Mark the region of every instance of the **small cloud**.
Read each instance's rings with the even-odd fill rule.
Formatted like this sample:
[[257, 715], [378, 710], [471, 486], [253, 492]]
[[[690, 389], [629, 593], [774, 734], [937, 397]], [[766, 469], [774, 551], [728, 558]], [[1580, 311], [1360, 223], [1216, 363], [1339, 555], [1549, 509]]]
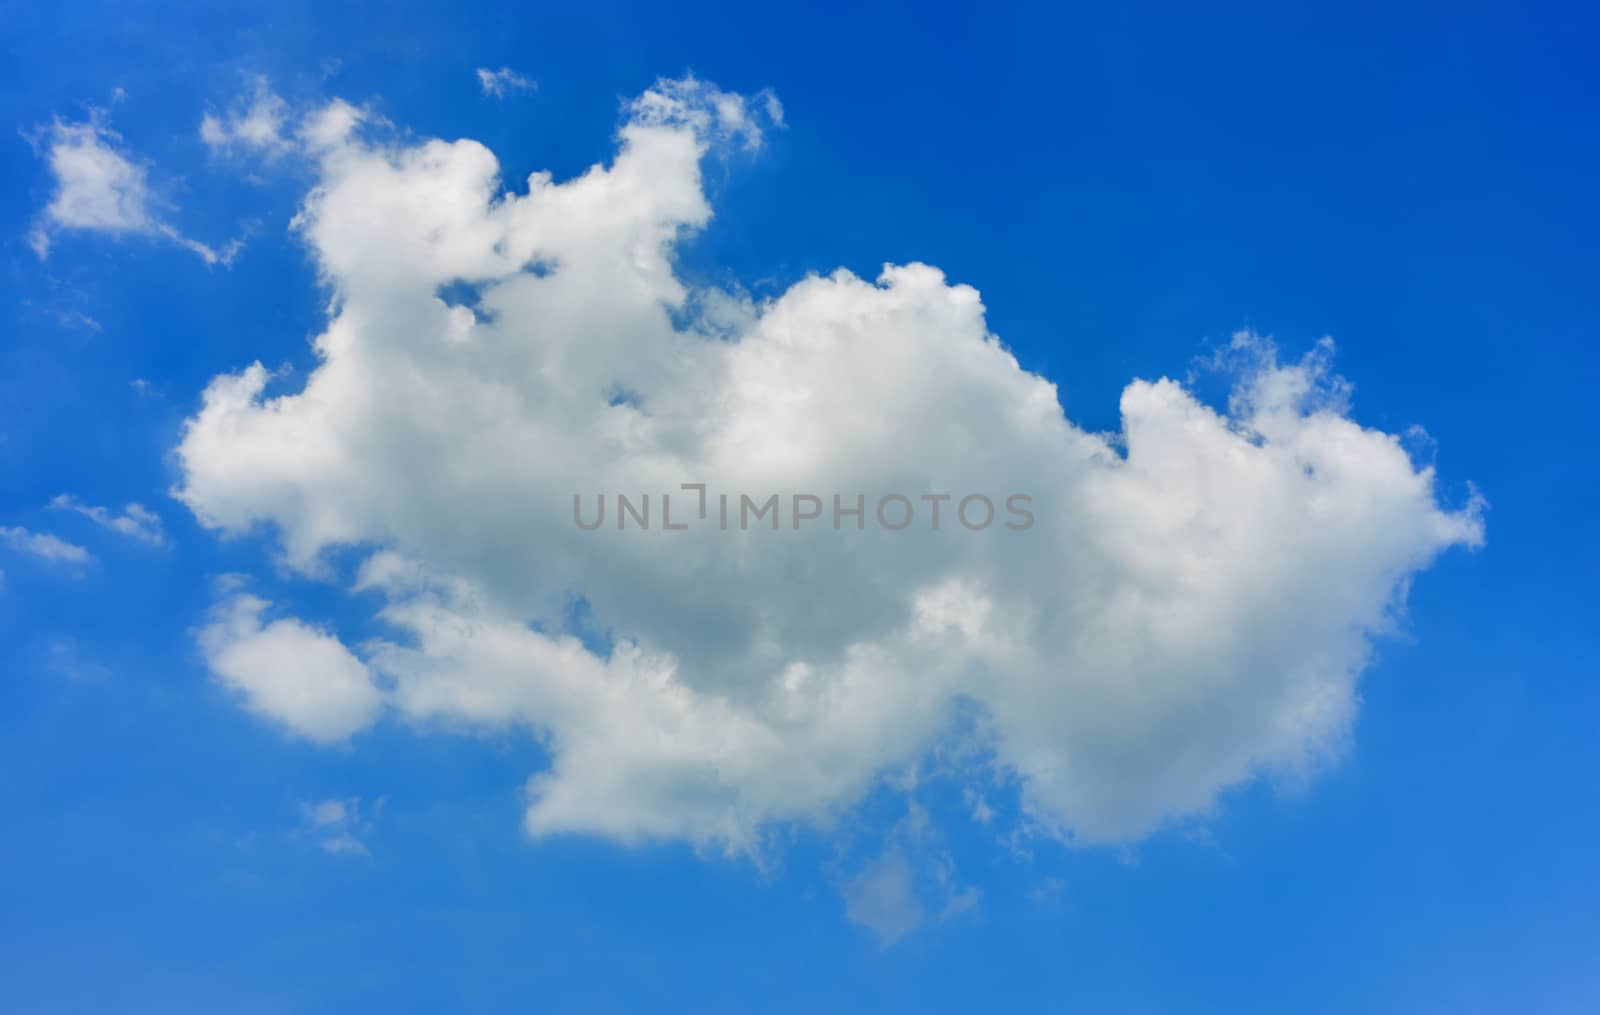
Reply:
[[924, 911], [917, 897], [911, 870], [906, 858], [896, 852], [880, 857], [843, 887], [847, 919], [871, 931], [884, 948], [893, 945], [920, 926], [924, 917]]
[[383, 709], [384, 695], [375, 684], [369, 667], [332, 634], [289, 617], [266, 621], [269, 603], [239, 590], [239, 579], [230, 577], [220, 583], [226, 599], [214, 608], [211, 621], [197, 636], [211, 673], [224, 685], [241, 694], [247, 708], [314, 742], [331, 745], [343, 741], [374, 723]]
[[963, 788], [963, 797], [968, 806], [972, 819], [979, 824], [988, 825], [994, 819], [994, 811], [984, 795], [971, 787]]
[[372, 805], [370, 818], [363, 818], [361, 797], [335, 798], [302, 804], [303, 824], [324, 851], [334, 855], [369, 855], [369, 850], [362, 839], [371, 832], [384, 801], [381, 797]]
[[341, 99], [335, 99], [303, 120], [298, 132], [300, 138], [313, 152], [333, 148], [343, 143], [358, 126], [370, 118], [368, 111], [354, 106]]
[[498, 70], [491, 70], [487, 68], [478, 68], [476, 74], [483, 94], [501, 98], [513, 93], [535, 91], [538, 87], [535, 81], [507, 67], [503, 67]]
[[214, 150], [251, 152], [269, 158], [284, 154], [293, 148], [293, 143], [285, 130], [289, 117], [289, 104], [272, 91], [265, 77], [257, 77], [252, 96], [237, 100], [230, 109], [221, 115], [206, 113], [201, 120], [200, 133], [201, 140]]
[[56, 311], [55, 318], [63, 328], [79, 329], [95, 333], [103, 332], [103, 327], [94, 317], [77, 310]]
[[1061, 878], [1053, 877], [1045, 877], [1042, 881], [1030, 888], [1027, 894], [1029, 900], [1035, 904], [1048, 909], [1057, 909], [1061, 906], [1065, 890], [1065, 883]]
[[369, 851], [361, 841], [348, 834], [340, 834], [324, 840], [321, 844], [324, 850], [335, 855], [368, 855]]
[[783, 106], [773, 91], [766, 89], [756, 95], [757, 100], [763, 101], [768, 117], [774, 126], [781, 129], [785, 126]]
[[57, 120], [30, 139], [48, 163], [56, 182], [53, 194], [29, 237], [30, 246], [41, 260], [47, 258], [56, 233], [67, 230], [162, 238], [190, 250], [209, 264], [228, 263], [237, 251], [236, 243], [219, 250], [185, 236], [156, 212], [160, 202], [150, 190], [147, 165], [136, 162], [120, 148], [121, 138], [107, 126], [103, 111], [94, 110], [86, 122], [70, 123]]
[[75, 512], [88, 518], [104, 528], [152, 545], [162, 545], [166, 541], [160, 517], [136, 502], [127, 503], [121, 515], [111, 513], [107, 508], [84, 504], [69, 494], [60, 494], [50, 502], [50, 507]]
[[312, 824], [319, 827], [335, 826], [340, 825], [347, 821], [354, 810], [359, 808], [359, 798], [353, 800], [331, 799], [318, 803], [307, 805], [307, 816]]
[[63, 540], [51, 534], [30, 532], [27, 528], [0, 526], [0, 543], [18, 552], [25, 553], [48, 561], [81, 564], [92, 562], [93, 557], [85, 548]]
[[151, 209], [146, 167], [136, 164], [115, 148], [120, 138], [106, 127], [101, 116], [93, 116], [88, 122], [75, 124], [55, 121], [45, 133], [46, 156], [56, 180], [56, 191], [44, 211], [44, 223], [35, 229], [29, 240], [39, 257], [46, 257], [50, 242], [49, 228], [87, 230], [115, 233], [150, 234], [158, 230]]
[[108, 679], [113, 672], [107, 667], [85, 658], [76, 643], [70, 639], [61, 638], [50, 641], [44, 647], [44, 666], [50, 672], [71, 682], [88, 682]]
[[934, 922], [944, 922], [976, 910], [983, 895], [975, 886], [961, 884], [952, 855], [938, 844], [939, 835], [925, 807], [911, 798], [905, 816], [888, 832], [888, 841], [881, 853], [841, 887], [846, 918], [875, 934], [881, 947], [890, 947], [923, 925], [931, 912]]

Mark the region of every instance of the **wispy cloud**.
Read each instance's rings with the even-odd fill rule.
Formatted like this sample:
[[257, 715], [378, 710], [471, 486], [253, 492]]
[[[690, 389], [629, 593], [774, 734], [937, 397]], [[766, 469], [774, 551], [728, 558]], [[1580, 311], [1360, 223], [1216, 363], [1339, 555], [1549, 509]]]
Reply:
[[381, 796], [368, 808], [369, 816], [364, 818], [361, 797], [327, 799], [302, 805], [303, 822], [307, 830], [315, 837], [320, 848], [333, 855], [368, 855], [369, 851], [362, 838], [370, 834], [377, 817], [382, 811], [384, 800]]
[[[910, 796], [905, 816], [890, 829], [880, 853], [840, 886], [847, 919], [871, 932], [886, 949], [928, 922], [944, 922], [976, 909], [982, 900], [978, 888], [962, 882], [951, 854], [941, 843], [925, 806]], [[914, 790], [915, 773], [901, 786], [908, 794]]]
[[85, 504], [70, 494], [60, 494], [49, 503], [52, 508], [72, 511], [90, 519], [100, 526], [133, 539], [153, 545], [161, 545], [166, 542], [160, 517], [136, 502], [127, 503], [121, 514], [114, 514], [104, 507]]
[[537, 82], [507, 67], [503, 67], [498, 70], [493, 70], [486, 68], [478, 68], [476, 74], [483, 94], [501, 98], [513, 93], [533, 91], [537, 90]]
[[48, 256], [55, 234], [67, 230], [165, 239], [193, 252], [208, 264], [228, 263], [240, 248], [237, 240], [218, 249], [186, 236], [157, 212], [162, 203], [150, 188], [148, 166], [136, 161], [121, 149], [121, 137], [108, 127], [104, 113], [95, 109], [87, 121], [74, 123], [57, 120], [31, 138], [48, 164], [55, 181], [54, 192], [29, 237], [31, 247], [41, 259]]
[[924, 917], [924, 910], [916, 895], [912, 873], [908, 861], [899, 853], [890, 853], [876, 860], [843, 887], [847, 919], [871, 931], [883, 946], [892, 945], [920, 926]]
[[290, 151], [295, 145], [286, 130], [290, 116], [288, 103], [272, 91], [266, 77], [257, 77], [252, 95], [237, 101], [222, 114], [206, 113], [201, 120], [200, 133], [201, 140], [214, 150], [246, 151], [270, 158]]
[[57, 638], [48, 642], [43, 648], [43, 663], [48, 671], [64, 679], [75, 682], [88, 682], [108, 679], [113, 673], [110, 668], [86, 657], [77, 642], [68, 638]]
[[53, 562], [84, 564], [93, 561], [92, 555], [84, 548], [48, 533], [35, 533], [25, 528], [0, 526], [0, 543], [16, 551]]

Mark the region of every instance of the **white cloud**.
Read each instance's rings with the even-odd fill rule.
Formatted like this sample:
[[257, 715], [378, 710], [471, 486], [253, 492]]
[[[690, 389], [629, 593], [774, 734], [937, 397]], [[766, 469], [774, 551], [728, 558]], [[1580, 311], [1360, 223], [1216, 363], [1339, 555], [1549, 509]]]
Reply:
[[51, 220], [62, 227], [113, 231], [146, 232], [156, 229], [149, 207], [150, 197], [145, 168], [135, 164], [113, 147], [118, 137], [95, 120], [78, 124], [55, 122], [48, 132], [48, 160], [57, 180], [57, 190], [45, 211]]
[[[370, 852], [362, 838], [371, 832], [372, 822], [363, 818], [362, 802], [359, 797], [329, 799], [302, 805], [302, 819], [306, 829], [317, 841], [319, 847], [330, 854], [367, 856]], [[372, 809], [374, 816], [382, 807], [383, 799], [379, 798]]]
[[348, 141], [360, 125], [372, 118], [367, 110], [354, 106], [342, 100], [336, 99], [302, 119], [297, 135], [304, 147], [312, 154], [320, 154], [337, 147]]
[[[1123, 842], [1212, 807], [1221, 791], [1266, 773], [1310, 771], [1343, 749], [1374, 638], [1394, 629], [1410, 580], [1444, 549], [1482, 540], [1477, 508], [1442, 509], [1431, 468], [1417, 468], [1394, 436], [1354, 423], [1325, 345], [1301, 361], [1281, 364], [1269, 342], [1243, 335], [1229, 354], [1236, 392], [1226, 412], [1203, 405], [1179, 382], [1133, 380], [1122, 393], [1122, 433], [1109, 440], [1065, 419], [1050, 381], [1025, 372], [987, 327], [979, 293], [922, 264], [887, 266], [875, 281], [836, 270], [758, 304], [741, 293], [691, 288], [674, 273], [674, 246], [710, 220], [699, 165], [710, 148], [755, 147], [774, 108], [691, 80], [660, 83], [629, 105], [615, 159], [566, 182], [535, 173], [522, 193], [505, 194], [494, 155], [473, 140], [375, 143], [344, 129], [319, 132], [318, 179], [296, 221], [336, 299], [304, 391], [267, 398], [261, 364], [213, 380], [179, 444], [179, 496], [205, 524], [230, 533], [270, 523], [291, 566], [321, 575], [328, 550], [361, 546], [369, 556], [356, 585], [384, 597], [381, 618], [395, 634], [362, 646], [366, 666], [331, 636], [290, 619], [262, 628], [260, 599], [231, 597], [202, 640], [215, 668], [258, 709], [322, 740], [337, 740], [378, 719], [384, 699], [404, 718], [539, 734], [553, 760], [530, 781], [530, 833], [584, 832], [622, 839], [669, 838], [752, 851], [775, 822], [828, 820], [858, 801], [884, 774], [939, 744], [958, 709], [977, 710], [992, 762], [1017, 780], [1028, 820], [1079, 842]], [[1031, 494], [1036, 523], [1028, 532], [813, 527], [784, 531], [581, 532], [571, 517], [572, 494], [671, 491], [693, 481], [727, 492]], [[566, 623], [580, 595], [596, 629], [616, 632], [615, 650], [597, 653]], [[862, 885], [872, 898], [892, 897], [893, 880]], [[297, 666], [339, 676], [285, 681]]]
[[1032, 903], [1048, 909], [1057, 909], [1061, 907], [1066, 890], [1066, 883], [1058, 877], [1047, 877], [1028, 890], [1027, 896]]
[[307, 806], [307, 814], [312, 824], [317, 827], [324, 827], [341, 825], [346, 821], [352, 808], [349, 801], [338, 799], [331, 799]]
[[509, 94], [537, 90], [537, 82], [507, 67], [503, 67], [498, 70], [493, 70], [486, 68], [477, 68], [476, 74], [482, 93], [487, 96], [491, 95], [497, 98], [502, 98]]
[[896, 853], [889, 853], [875, 861], [843, 887], [847, 919], [871, 931], [883, 946], [892, 945], [919, 927], [923, 921], [924, 911], [916, 895], [911, 868], [905, 858]]
[[271, 604], [255, 596], [231, 588], [198, 638], [211, 671], [226, 686], [242, 694], [246, 707], [311, 740], [322, 743], [337, 743], [371, 724], [382, 707], [382, 697], [365, 665], [333, 635], [290, 617], [264, 623], [262, 618]]
[[963, 789], [963, 797], [969, 809], [971, 818], [975, 823], [987, 825], [994, 819], [994, 811], [982, 793], [969, 786]]
[[634, 127], [670, 127], [694, 132], [703, 142], [718, 143], [736, 140], [751, 150], [762, 146], [764, 126], [782, 126], [783, 108], [774, 94], [766, 89], [752, 98], [720, 90], [716, 86], [689, 76], [676, 80], [663, 80], [627, 105], [630, 123]]
[[84, 656], [78, 644], [70, 638], [54, 638], [47, 642], [43, 649], [43, 664], [48, 671], [64, 679], [74, 682], [91, 682], [109, 679], [113, 672], [107, 667]]
[[56, 316], [58, 321], [65, 327], [74, 328], [80, 328], [92, 332], [99, 333], [103, 331], [103, 326], [93, 317], [81, 311], [74, 310], [60, 311]]
[[93, 560], [91, 554], [84, 548], [47, 533], [35, 533], [21, 527], [10, 527], [0, 526], [0, 542], [16, 551], [28, 554], [48, 561], [70, 563], [87, 563]]
[[767, 116], [774, 126], [781, 128], [785, 125], [784, 120], [784, 111], [781, 103], [775, 94], [769, 90], [765, 90], [757, 94], [756, 100], [762, 102]]
[[286, 154], [295, 146], [287, 132], [290, 113], [288, 104], [271, 90], [266, 78], [258, 76], [249, 99], [240, 98], [223, 114], [206, 113], [201, 120], [200, 135], [203, 142], [214, 149], [236, 152], [245, 152], [268, 158]]
[[890, 947], [924, 924], [930, 913], [937, 922], [950, 920], [977, 909], [982, 898], [978, 888], [960, 883], [952, 855], [938, 843], [927, 811], [914, 796], [915, 776], [913, 772], [908, 785], [899, 786], [908, 793], [907, 814], [890, 829], [880, 852], [840, 886], [847, 919], [873, 932], [882, 947]]
[[30, 236], [30, 244], [41, 259], [47, 257], [54, 234], [64, 229], [163, 238], [194, 252], [208, 264], [227, 263], [238, 250], [237, 242], [218, 250], [185, 236], [158, 214], [159, 201], [149, 186], [147, 169], [119, 149], [121, 138], [107, 127], [99, 112], [83, 123], [54, 122], [34, 140], [42, 149], [55, 181], [54, 193]]
[[112, 514], [107, 508], [85, 504], [69, 494], [62, 494], [52, 499], [50, 507], [72, 511], [89, 518], [102, 527], [142, 542], [161, 546], [165, 541], [161, 518], [135, 501], [127, 504], [120, 515]]

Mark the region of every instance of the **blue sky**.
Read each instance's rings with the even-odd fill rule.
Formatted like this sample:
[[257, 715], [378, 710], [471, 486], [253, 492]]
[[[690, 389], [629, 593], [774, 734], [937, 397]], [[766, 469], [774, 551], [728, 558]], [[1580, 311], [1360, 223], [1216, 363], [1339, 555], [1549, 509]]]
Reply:
[[[82, 4], [17, 11], [0, 30], [0, 111], [11, 125], [0, 217], [6, 295], [0, 385], [0, 1008], [19, 1011], [707, 1010], [1588, 1011], [1596, 1004], [1596, 641], [1592, 376], [1599, 82], [1586, 43], [1600, 25], [1577, 5], [1074, 9], [529, 7], [151, 7]], [[344, 172], [289, 133], [336, 97], [366, 111], [365, 139], [398, 152], [432, 137], [481, 141], [513, 193], [538, 169], [562, 183], [614, 158], [633, 98], [688, 73], [727, 92], [689, 92], [668, 133], [701, 108], [714, 111], [700, 185], [714, 217], [673, 249], [672, 272], [689, 290], [747, 293], [754, 308], [780, 304], [808, 274], [921, 262], [982, 293], [985, 323], [1027, 372], [1053, 381], [1065, 417], [1085, 434], [1119, 431], [1129, 382], [1174, 377], [1220, 412], [1240, 377], [1196, 366], [1242, 331], [1273, 338], [1284, 378], [1315, 380], [1315, 343], [1330, 335], [1351, 394], [1339, 417], [1394, 436], [1438, 476], [1423, 501], [1295, 567], [1265, 543], [1284, 596], [1330, 625], [1233, 617], [1264, 641], [1356, 653], [1353, 711], [1308, 770], [1263, 762], [1198, 808], [1171, 787], [1111, 781], [1030, 804], [1019, 741], [979, 739], [970, 765], [945, 730], [807, 811], [754, 777], [730, 776], [762, 842], [751, 852], [698, 825], [691, 791], [589, 793], [575, 732], [421, 711], [401, 693], [434, 677], [379, 610], [413, 600], [358, 578], [373, 547], [391, 546], [489, 588], [484, 600], [515, 613], [505, 576], [425, 525], [331, 540], [311, 567], [286, 544], [313, 524], [284, 504], [345, 505], [348, 494], [309, 479], [296, 443], [276, 485], [230, 471], [278, 467], [241, 443], [180, 450], [209, 383], [259, 362], [276, 371], [267, 397], [301, 391], [339, 286], [357, 308], [364, 276], [334, 274]], [[277, 713], [252, 696], [262, 628], [225, 620], [252, 596], [276, 619], [286, 660], [370, 669], [385, 698], [350, 721]], [[115, 232], [52, 221], [60, 125], [85, 125], [147, 179], [147, 224]], [[1484, 499], [1482, 545], [1397, 546], [1370, 571], [1410, 592], [1387, 634], [1352, 613], [1367, 655], [1342, 642], [1338, 571], [1416, 520], [1470, 513], [1474, 488]], [[202, 140], [201, 119], [247, 113], [260, 81], [284, 102], [283, 149]], [[616, 608], [569, 627], [604, 658], [607, 638], [673, 628], [627, 589], [572, 587]], [[575, 774], [577, 803], [550, 835], [525, 829], [531, 774]], [[1150, 677], [1177, 701], [1208, 672], [1199, 642]], [[997, 417], [1016, 377], [996, 366], [955, 417]], [[1208, 751], [1265, 733], [1219, 696]], [[289, 224], [316, 186], [330, 190], [322, 242]], [[1153, 718], [1112, 755], [1168, 764]], [[717, 98], [740, 94], [760, 145], [715, 116]], [[537, 84], [486, 95], [477, 69], [510, 68]], [[542, 553], [537, 518], [486, 543]], [[1217, 515], [1309, 524], [1245, 497]], [[912, 722], [910, 704], [870, 727], [872, 743], [895, 741]], [[1151, 818], [1128, 831], [1101, 790]], [[932, 288], [926, 327], [945, 328], [945, 289]], [[687, 814], [669, 835], [627, 831]], [[1083, 544], [1115, 543], [1119, 533], [1084, 527]], [[1044, 475], [1020, 450], [1012, 478]], [[439, 470], [445, 518], [457, 472]], [[1006, 555], [972, 550], [971, 574]]]

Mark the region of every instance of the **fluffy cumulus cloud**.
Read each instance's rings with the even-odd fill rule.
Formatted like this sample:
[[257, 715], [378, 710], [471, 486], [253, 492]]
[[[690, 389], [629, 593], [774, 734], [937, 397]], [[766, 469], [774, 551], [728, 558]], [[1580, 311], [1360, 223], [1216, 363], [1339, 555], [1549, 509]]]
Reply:
[[[1209, 408], [1174, 380], [1133, 380], [1122, 393], [1119, 435], [1087, 433], [1065, 418], [1052, 383], [1023, 369], [986, 325], [980, 293], [925, 264], [890, 265], [870, 280], [842, 270], [806, 278], [771, 300], [687, 285], [674, 271], [674, 248], [710, 220], [701, 161], [754, 147], [782, 108], [691, 80], [660, 82], [626, 108], [613, 159], [567, 181], [540, 172], [507, 188], [494, 155], [477, 142], [375, 140], [347, 106], [332, 106], [302, 127], [319, 177], [296, 221], [334, 298], [312, 371], [296, 389], [267, 391], [273, 377], [260, 363], [214, 379], [180, 441], [178, 495], [206, 525], [228, 533], [269, 525], [292, 568], [326, 577], [352, 547], [365, 559], [351, 583], [388, 633], [351, 650], [330, 633], [230, 591], [201, 640], [213, 668], [253, 709], [321, 742], [341, 740], [383, 716], [453, 729], [524, 730], [547, 745], [550, 764], [530, 779], [527, 829], [755, 850], [773, 825], [831, 820], [974, 714], [985, 764], [1014, 780], [1032, 822], [1078, 842], [1123, 842], [1212, 805], [1220, 791], [1264, 773], [1306, 770], [1335, 755], [1351, 725], [1373, 640], [1393, 628], [1409, 581], [1443, 550], [1482, 539], [1476, 507], [1441, 507], [1432, 470], [1413, 463], [1396, 437], [1354, 422], [1325, 344], [1300, 361], [1279, 362], [1270, 343], [1242, 335], [1230, 353], [1237, 386], [1226, 409]], [[857, 886], [861, 920], [894, 935], [908, 909], [891, 862]], [[780, 524], [719, 525], [720, 495], [779, 496]], [[614, 494], [651, 498], [651, 526], [618, 530]], [[591, 531], [574, 524], [574, 494], [611, 499], [605, 524]], [[896, 532], [875, 515], [890, 494], [908, 497], [916, 522]], [[1002, 505], [1022, 493], [1032, 525]], [[664, 493], [681, 530], [663, 528]]]
[[54, 235], [64, 230], [159, 238], [175, 243], [200, 256], [208, 264], [227, 263], [237, 251], [236, 243], [219, 250], [184, 235], [159, 214], [164, 203], [151, 191], [147, 167], [131, 158], [121, 147], [121, 138], [109, 128], [103, 115], [97, 112], [84, 122], [73, 123], [56, 120], [33, 139], [51, 171], [55, 189], [30, 236], [30, 243], [40, 258], [47, 257]]
[[383, 703], [366, 665], [333, 636], [290, 616], [266, 621], [270, 603], [239, 590], [235, 582], [225, 582], [226, 598], [216, 607], [210, 622], [198, 636], [209, 667], [225, 685], [239, 693], [246, 707], [313, 741], [335, 743], [372, 723]]

